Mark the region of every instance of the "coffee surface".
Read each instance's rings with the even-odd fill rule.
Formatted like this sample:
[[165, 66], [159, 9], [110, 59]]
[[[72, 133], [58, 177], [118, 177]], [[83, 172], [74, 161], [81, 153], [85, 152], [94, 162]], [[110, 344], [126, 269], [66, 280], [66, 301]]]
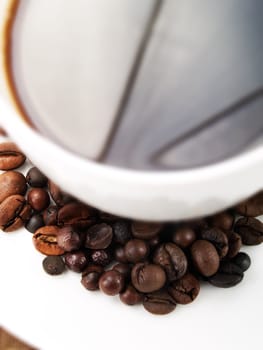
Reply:
[[[147, 0], [138, 6], [129, 0], [114, 0], [110, 3], [104, 0], [81, 1], [74, 5], [60, 0], [40, 2], [29, 0], [19, 4], [12, 30], [12, 54], [11, 71], [17, 91], [17, 97], [23, 104], [27, 115], [39, 131], [72, 151], [92, 160], [126, 168], [156, 170], [186, 169], [210, 164], [230, 157], [244, 150], [259, 138], [263, 130], [263, 73], [262, 69], [263, 53], [262, 46], [263, 24], [262, 20], [263, 4], [261, 0], [241, 0], [228, 1], [204, 0], [198, 3], [192, 0], [164, 1]], [[63, 16], [58, 16], [63, 5]]]

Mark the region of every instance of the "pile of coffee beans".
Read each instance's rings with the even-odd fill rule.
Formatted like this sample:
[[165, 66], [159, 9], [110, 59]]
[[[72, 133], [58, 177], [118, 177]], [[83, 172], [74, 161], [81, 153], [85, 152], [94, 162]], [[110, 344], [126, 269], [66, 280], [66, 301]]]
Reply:
[[46, 256], [43, 261], [43, 268], [49, 275], [60, 275], [67, 269], [81, 274], [80, 282], [84, 288], [90, 291], [99, 290], [110, 296], [119, 295], [120, 300], [127, 305], [142, 304], [145, 309], [153, 314], [164, 315], [174, 310], [178, 304], [189, 304], [196, 299], [200, 291], [200, 280], [205, 281], [217, 287], [226, 288], [235, 286], [242, 281], [245, 271], [250, 267], [250, 257], [245, 253], [240, 251], [242, 245], [257, 245], [263, 242], [263, 223], [255, 218], [263, 213], [263, 192], [229, 210], [210, 217], [188, 222], [164, 223], [136, 221], [118, 217], [98, 210], [80, 202], [63, 191], [36, 168], [32, 167], [25, 176], [21, 173], [13, 170], [24, 164], [26, 157], [11, 141], [0, 144], [0, 169], [5, 171], [0, 176], [0, 226], [3, 231], [10, 232], [23, 226], [33, 234], [32, 240], [36, 249]]

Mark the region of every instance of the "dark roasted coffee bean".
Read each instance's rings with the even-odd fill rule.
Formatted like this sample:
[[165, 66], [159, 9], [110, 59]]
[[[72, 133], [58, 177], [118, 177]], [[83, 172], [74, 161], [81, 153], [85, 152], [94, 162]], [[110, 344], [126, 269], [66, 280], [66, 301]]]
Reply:
[[138, 221], [133, 221], [131, 227], [133, 236], [136, 238], [141, 239], [148, 240], [153, 238], [157, 235], [159, 234], [163, 227], [163, 224], [159, 223], [155, 223]]
[[218, 271], [215, 275], [211, 276], [208, 280], [211, 284], [217, 287], [224, 288], [226, 288], [233, 287], [242, 281], [243, 277], [243, 272], [240, 267], [233, 263], [229, 261], [224, 261], [226, 262], [222, 262]]
[[134, 239], [127, 242], [124, 248], [125, 254], [126, 257], [129, 262], [135, 263], [143, 261], [146, 259], [149, 253], [149, 246], [145, 241], [137, 239]]
[[179, 228], [173, 233], [172, 237], [172, 241], [178, 245], [180, 247], [185, 249], [186, 248], [190, 246], [196, 239], [196, 234], [194, 230], [190, 227], [184, 226]]
[[235, 223], [234, 230], [236, 232], [241, 236], [242, 242], [243, 244], [248, 245], [258, 245], [262, 243], [263, 241], [263, 223], [257, 219], [249, 217], [247, 218], [242, 218], [240, 219]]
[[10, 232], [22, 227], [24, 223], [28, 221], [31, 215], [31, 210], [30, 206], [26, 202], [24, 197], [20, 195], [12, 195], [5, 199], [0, 205], [0, 228], [6, 232]]
[[41, 227], [45, 226], [42, 215], [40, 214], [35, 214], [37, 215], [33, 215], [26, 224], [25, 227], [29, 232], [33, 233], [38, 229]]
[[48, 183], [50, 194], [55, 203], [59, 206], [63, 206], [73, 201], [74, 201], [73, 197], [68, 194], [60, 189], [56, 184], [49, 180]]
[[71, 252], [80, 248], [82, 243], [82, 238], [80, 234], [72, 227], [71, 226], [67, 226], [62, 228], [58, 231], [57, 240], [57, 245], [67, 252]]
[[33, 188], [28, 192], [27, 197], [28, 202], [33, 209], [38, 212], [39, 212], [45, 209], [49, 206], [50, 200], [48, 193], [44, 189], [40, 188]]
[[150, 264], [138, 263], [133, 267], [131, 275], [132, 283], [135, 288], [139, 291], [143, 293], [148, 293], [156, 291], [162, 288], [164, 285], [166, 281], [166, 277], [165, 272], [162, 267], [158, 266], [160, 265]]
[[111, 261], [111, 257], [110, 253], [106, 250], [94, 250], [91, 255], [92, 262], [95, 264], [103, 266], [107, 266]]
[[57, 217], [57, 221], [59, 226], [69, 225], [78, 228], [83, 229], [88, 227], [92, 224], [93, 224], [95, 219], [94, 216], [94, 209], [88, 206], [78, 202], [73, 202], [63, 206], [63, 207], [59, 209]]
[[88, 260], [84, 252], [80, 251], [77, 251], [75, 252], [66, 253], [65, 256], [65, 262], [68, 268], [73, 271], [79, 273], [83, 271], [86, 267], [88, 263]]
[[169, 295], [167, 291], [163, 290], [156, 292], [147, 294], [144, 298], [143, 305], [146, 310], [151, 313], [157, 315], [165, 315], [171, 313], [176, 308], [176, 304], [172, 297]]
[[172, 297], [176, 303], [181, 304], [186, 304], [190, 303], [194, 301], [198, 295], [200, 290], [200, 284], [198, 280], [192, 274], [188, 273], [187, 274], [182, 277], [182, 278], [178, 280], [173, 282], [168, 288], [168, 292]]
[[65, 269], [65, 264], [63, 260], [60, 256], [49, 256], [45, 258], [44, 259], [42, 263], [43, 268], [45, 271], [46, 272], [51, 275], [59, 275], [63, 273]]
[[191, 227], [196, 233], [198, 235], [202, 230], [207, 228], [209, 227], [207, 219], [198, 219], [187, 223], [187, 226]]
[[123, 289], [125, 285], [124, 278], [124, 277], [120, 272], [113, 270], [109, 270], [111, 271], [104, 272], [104, 274], [100, 277], [99, 282], [99, 287], [101, 291], [108, 295], [113, 296], [119, 294]]
[[116, 246], [114, 249], [114, 258], [117, 262], [124, 263], [128, 263], [128, 262], [127, 258], [125, 254], [125, 250], [123, 246]]
[[120, 299], [124, 304], [129, 305], [134, 305], [139, 304], [141, 303], [143, 299], [143, 295], [136, 290], [132, 285], [128, 285], [125, 290], [121, 293], [120, 294]]
[[224, 231], [227, 230], [231, 230], [233, 226], [234, 220], [234, 216], [231, 214], [227, 212], [224, 212], [217, 214], [209, 218], [209, 224], [213, 227], [217, 227]]
[[85, 247], [93, 250], [106, 249], [111, 243], [113, 235], [112, 228], [108, 224], [102, 223], [103, 224], [98, 224], [91, 227], [87, 230], [86, 240], [85, 243]]
[[194, 266], [199, 273], [204, 276], [207, 277], [214, 275], [218, 270], [219, 268], [219, 256], [216, 249], [213, 244], [205, 240], [196, 240], [191, 247], [191, 255]]
[[14, 143], [10, 142], [5, 142], [0, 144], [0, 170], [10, 170], [15, 169], [23, 165], [26, 159], [25, 155], [21, 152], [21, 151]]
[[0, 203], [8, 197], [12, 195], [24, 195], [27, 189], [26, 181], [24, 176], [20, 173], [15, 171], [8, 171], [6, 172], [1, 174], [0, 177]]
[[242, 244], [241, 236], [238, 234], [232, 231], [225, 231], [226, 234], [228, 239], [228, 245], [229, 247], [228, 252], [226, 257], [228, 258], [232, 258], [237, 255], [241, 248]]
[[153, 257], [153, 262], [162, 266], [166, 273], [169, 281], [173, 281], [182, 277], [186, 272], [188, 264], [187, 259], [184, 253], [181, 248], [179, 248], [176, 244], [172, 243], [164, 243], [155, 250]]
[[208, 228], [201, 231], [200, 236], [201, 239], [209, 241], [214, 245], [221, 259], [227, 255], [228, 251], [228, 240], [226, 234], [220, 229], [216, 227], [212, 228]]
[[117, 263], [119, 264], [114, 265], [112, 269], [117, 271], [120, 272], [124, 277], [126, 282], [129, 278], [130, 280], [131, 269], [130, 265], [121, 263]]
[[83, 286], [87, 289], [91, 291], [94, 291], [99, 289], [99, 280], [104, 271], [104, 270], [101, 266], [95, 265], [89, 265], [83, 272], [81, 282]]
[[256, 217], [262, 215], [263, 215], [263, 191], [259, 192], [259, 193], [237, 205], [235, 209], [241, 215], [249, 217]]
[[146, 242], [148, 243], [150, 248], [154, 249], [155, 248], [159, 245], [160, 245], [161, 240], [159, 235], [157, 236], [156, 236]]
[[65, 253], [64, 249], [58, 246], [57, 241], [57, 237], [59, 230], [60, 229], [56, 226], [45, 226], [40, 228], [34, 233], [33, 238], [33, 243], [36, 249], [43, 254], [46, 255], [50, 256], [54, 255], [61, 255]]
[[130, 225], [127, 221], [122, 220], [115, 222], [112, 226], [113, 230], [114, 240], [117, 244], [124, 245], [131, 239], [131, 234]]
[[45, 210], [43, 214], [43, 218], [45, 223], [45, 225], [49, 226], [52, 225], [56, 225], [57, 223], [57, 219], [58, 207], [54, 205], [50, 206]]
[[241, 252], [237, 254], [231, 261], [235, 264], [244, 272], [249, 269], [249, 268], [251, 264], [251, 260], [247, 253]]
[[47, 184], [48, 179], [47, 178], [38, 168], [34, 167], [33, 167], [27, 172], [26, 179], [27, 183], [32, 187], [45, 187]]

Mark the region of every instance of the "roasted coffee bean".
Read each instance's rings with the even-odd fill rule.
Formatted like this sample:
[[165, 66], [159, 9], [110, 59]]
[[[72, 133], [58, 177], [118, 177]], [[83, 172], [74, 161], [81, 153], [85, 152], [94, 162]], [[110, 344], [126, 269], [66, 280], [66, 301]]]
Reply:
[[153, 238], [157, 235], [159, 234], [163, 227], [163, 224], [159, 223], [155, 223], [138, 221], [133, 221], [131, 227], [133, 236], [136, 238], [141, 239], [148, 240]]
[[165, 272], [162, 267], [158, 266], [160, 265], [150, 264], [138, 263], [133, 267], [131, 275], [132, 283], [135, 288], [140, 292], [144, 293], [148, 293], [156, 291], [162, 288], [164, 285], [166, 281], [166, 277]]
[[130, 265], [121, 263], [117, 263], [119, 264], [114, 265], [112, 269], [117, 271], [121, 273], [124, 277], [126, 282], [130, 277], [131, 271], [131, 269]]
[[194, 301], [198, 295], [200, 291], [200, 284], [198, 280], [192, 274], [188, 273], [187, 274], [182, 277], [182, 278], [178, 280], [173, 282], [168, 288], [168, 292], [172, 297], [175, 302], [179, 304], [188, 304]]
[[92, 224], [93, 224], [95, 219], [94, 216], [94, 210], [90, 207], [81, 203], [76, 202], [72, 202], [63, 206], [63, 207], [59, 209], [57, 217], [57, 221], [59, 226], [69, 225], [77, 228], [84, 229], [88, 227]]
[[55, 183], [49, 180], [48, 183], [50, 194], [55, 203], [59, 206], [63, 206], [73, 201], [74, 201], [73, 197], [68, 194], [60, 189]]
[[0, 128], [0, 136], [7, 136], [7, 134], [5, 130], [1, 127]]
[[163, 290], [156, 292], [147, 294], [144, 298], [143, 305], [145, 309], [146, 310], [151, 313], [157, 315], [165, 315], [171, 313], [176, 308], [176, 304], [172, 297], [169, 295], [167, 291]]
[[28, 221], [31, 215], [31, 208], [27, 203], [24, 197], [19, 195], [12, 195], [5, 199], [0, 205], [0, 228], [6, 232], [10, 232], [22, 227], [24, 223]]
[[25, 227], [29, 232], [33, 233], [38, 229], [41, 227], [45, 226], [42, 215], [40, 214], [35, 214], [37, 215], [33, 215], [26, 224]]
[[27, 172], [26, 179], [27, 183], [32, 187], [45, 187], [47, 184], [48, 179], [47, 178], [38, 168], [34, 167], [33, 167]]
[[111, 257], [110, 253], [106, 250], [94, 250], [91, 255], [91, 259], [94, 264], [103, 266], [107, 266], [111, 261]]
[[209, 283], [217, 287], [224, 288], [234, 287], [236, 285], [242, 281], [243, 277], [243, 272], [241, 268], [235, 264], [229, 261], [226, 261], [221, 264], [219, 269], [217, 273], [208, 279]]
[[194, 230], [190, 227], [184, 226], [179, 228], [173, 233], [172, 237], [172, 241], [180, 247], [185, 249], [186, 248], [190, 246], [196, 239], [196, 234]]
[[148, 243], [150, 248], [154, 249], [155, 248], [159, 245], [160, 245], [161, 240], [159, 235], [157, 236], [156, 236], [146, 242]]
[[155, 250], [153, 257], [153, 262], [162, 266], [166, 273], [169, 281], [173, 281], [178, 279], [182, 277], [186, 272], [188, 264], [187, 259], [184, 253], [181, 248], [179, 248], [176, 244], [172, 243], [164, 243]]
[[209, 228], [202, 230], [200, 234], [200, 238], [204, 240], [210, 241], [215, 247], [216, 248], [220, 258], [222, 259], [223, 258], [227, 255], [229, 247], [228, 246], [228, 240], [226, 234], [220, 229], [216, 227], [212, 228]]
[[56, 226], [45, 226], [40, 228], [34, 233], [33, 238], [33, 243], [36, 249], [40, 252], [45, 255], [52, 256], [61, 255], [65, 253], [64, 249], [58, 246], [57, 241], [57, 237], [59, 230], [60, 229]]
[[228, 252], [226, 257], [228, 258], [232, 258], [237, 255], [240, 250], [242, 243], [241, 236], [238, 234], [232, 231], [225, 231], [226, 234], [228, 239], [228, 245], [229, 247]]
[[87, 230], [86, 240], [85, 243], [85, 247], [93, 250], [106, 249], [111, 243], [113, 235], [112, 228], [107, 224], [103, 223], [101, 224], [97, 224], [91, 227]]
[[21, 152], [21, 151], [14, 143], [10, 142], [5, 142], [0, 144], [0, 170], [10, 170], [15, 169], [23, 165], [26, 159], [25, 155]]
[[205, 240], [196, 240], [191, 247], [191, 255], [194, 266], [199, 273], [204, 276], [207, 277], [214, 275], [218, 270], [219, 268], [219, 256], [216, 249], [213, 245], [213, 244]]
[[34, 188], [30, 190], [27, 195], [27, 199], [30, 205], [35, 211], [39, 212], [45, 209], [49, 206], [50, 200], [48, 193], [44, 189], [40, 188]]
[[65, 252], [71, 252], [80, 248], [83, 240], [81, 236], [74, 228], [70, 226], [68, 226], [61, 228], [58, 232], [57, 238], [57, 242], [58, 246], [62, 248]]
[[113, 270], [109, 270], [111, 271], [104, 272], [104, 274], [100, 277], [99, 282], [99, 287], [101, 291], [108, 295], [113, 296], [119, 294], [123, 289], [125, 285], [124, 277], [120, 272]]
[[187, 222], [186, 225], [190, 227], [194, 230], [197, 235], [199, 235], [202, 230], [207, 228], [209, 227], [208, 220], [206, 219], [199, 219], [195, 220], [190, 221], [192, 222]]
[[44, 221], [47, 226], [53, 225], [57, 225], [57, 219], [58, 207], [54, 205], [53, 205], [51, 206], [50, 206], [44, 211], [43, 216]]
[[121, 220], [119, 220], [112, 225], [113, 230], [114, 240], [117, 244], [124, 245], [131, 239], [131, 234], [130, 225], [127, 221]]
[[237, 212], [241, 215], [249, 217], [256, 217], [262, 215], [263, 215], [263, 191], [260, 192], [247, 200], [246, 200], [241, 203], [235, 208]]
[[100, 219], [100, 221], [108, 223], [113, 223], [121, 219], [117, 216], [103, 211], [99, 211], [98, 214], [98, 215]]
[[241, 252], [237, 254], [231, 261], [235, 264], [244, 272], [249, 269], [249, 268], [251, 264], [251, 260], [247, 253]]
[[123, 246], [116, 246], [114, 250], [114, 258], [117, 262], [124, 263], [128, 263], [128, 262], [127, 258], [125, 254], [125, 250]]
[[133, 305], [140, 304], [143, 300], [143, 295], [136, 290], [132, 285], [128, 285], [124, 291], [119, 295], [120, 299], [124, 304], [129, 305]]
[[20, 173], [15, 171], [8, 171], [0, 175], [0, 203], [2, 202], [8, 197], [12, 195], [24, 195], [27, 189], [26, 181], [24, 176]]
[[104, 270], [101, 266], [95, 265], [89, 265], [83, 272], [81, 282], [83, 286], [87, 289], [91, 291], [94, 291], [99, 289], [99, 280], [104, 271]]
[[65, 262], [68, 268], [73, 271], [79, 273], [83, 271], [86, 267], [88, 263], [88, 260], [84, 252], [80, 251], [77, 251], [75, 252], [66, 253], [65, 256]]
[[60, 256], [49, 256], [45, 258], [44, 259], [42, 263], [43, 268], [45, 271], [46, 272], [51, 275], [59, 275], [63, 273], [65, 269], [65, 264], [63, 260]]
[[234, 230], [236, 232], [241, 236], [242, 242], [243, 244], [248, 245], [258, 245], [262, 243], [263, 241], [263, 223], [257, 219], [250, 217], [246, 218], [242, 218], [240, 219], [235, 223]]
[[234, 216], [231, 214], [227, 212], [224, 212], [217, 214], [209, 218], [209, 222], [212, 227], [217, 227], [224, 231], [227, 230], [231, 230], [233, 226], [234, 220]]
[[129, 241], [128, 241], [125, 246], [124, 248], [125, 254], [126, 257], [129, 262], [135, 263], [143, 261], [146, 259], [149, 253], [149, 247], [147, 243], [145, 241], [137, 239], [133, 239]]

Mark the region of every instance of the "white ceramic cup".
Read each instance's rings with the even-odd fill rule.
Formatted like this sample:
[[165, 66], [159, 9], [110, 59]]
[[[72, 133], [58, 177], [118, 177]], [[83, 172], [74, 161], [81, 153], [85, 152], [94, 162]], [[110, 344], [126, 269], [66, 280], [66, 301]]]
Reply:
[[[79, 199], [102, 210], [126, 217], [155, 221], [162, 220], [178, 220], [194, 218], [218, 212], [229, 207], [262, 189], [263, 181], [263, 143], [259, 144], [253, 148], [229, 160], [213, 165], [191, 170], [184, 171], [160, 172], [132, 171], [95, 163], [70, 152], [32, 129], [23, 119], [15, 106], [6, 77], [5, 66], [6, 53], [3, 45], [5, 40], [4, 31], [9, 17], [10, 7], [15, 0], [0, 0], [1, 40], [1, 63], [0, 74], [1, 78], [0, 115], [0, 123], [7, 131], [10, 136], [21, 148], [33, 163], [62, 188]], [[83, 7], [93, 0], [86, 1], [79, 0]], [[67, 11], [71, 11], [69, 6], [61, 12], [61, 17]], [[112, 4], [118, 5], [119, 0], [114, 0]], [[109, 0], [99, 0], [102, 4], [107, 2]], [[53, 2], [57, 4], [62, 0], [57, 0]]]

